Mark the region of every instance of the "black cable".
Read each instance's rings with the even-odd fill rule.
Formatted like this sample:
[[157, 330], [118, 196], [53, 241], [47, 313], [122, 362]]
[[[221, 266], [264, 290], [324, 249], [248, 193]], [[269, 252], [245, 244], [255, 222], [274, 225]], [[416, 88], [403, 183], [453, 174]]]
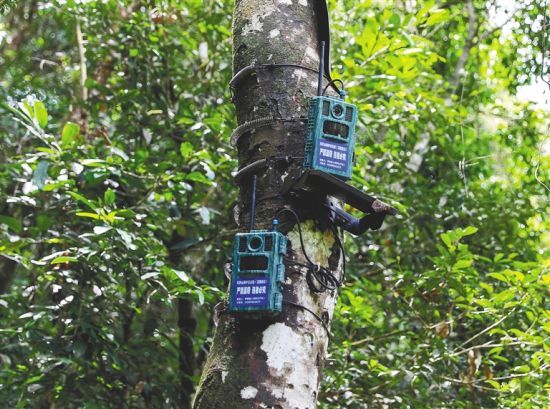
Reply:
[[281, 118], [273, 116], [266, 116], [247, 121], [245, 122], [234, 129], [230, 138], [230, 143], [232, 146], [236, 146], [240, 137], [247, 132], [253, 129], [257, 129], [263, 127], [279, 122], [307, 122], [308, 119], [305, 117], [297, 117]]
[[[339, 94], [346, 89], [345, 88], [343, 81], [340, 79], [331, 79], [325, 87], [322, 92], [323, 97], [324, 96], [326, 91], [330, 85], [333, 85], [336, 89]], [[341, 85], [341, 89], [337, 88], [335, 84], [337, 82], [339, 82]]]
[[310, 313], [318, 320], [319, 320], [327, 333], [329, 340], [332, 340], [332, 334], [330, 330], [324, 320], [317, 314], [312, 310], [307, 307], [303, 306], [303, 305], [292, 302], [291, 301], [283, 300], [283, 303], [286, 304], [302, 309], [309, 312]]
[[[301, 69], [309, 71], [318, 75], [320, 73], [317, 69], [302, 65], [298, 64], [288, 63], [275, 63], [271, 64], [249, 65], [243, 68], [233, 76], [229, 83], [230, 88], [233, 89], [238, 82], [245, 76], [254, 71], [258, 69], [271, 69], [285, 67], [289, 67]], [[323, 77], [329, 81], [329, 85], [332, 81], [329, 76], [323, 73]]]
[[346, 258], [344, 246], [342, 241], [338, 232], [338, 228], [334, 221], [330, 219], [329, 218], [333, 232], [335, 236], [342, 255], [343, 261], [342, 270], [342, 274], [341, 283], [345, 282], [346, 270]]
[[253, 175], [266, 168], [274, 161], [281, 161], [289, 163], [294, 160], [300, 159], [303, 160], [305, 156], [298, 156], [284, 155], [286, 156], [278, 155], [273, 155], [271, 156], [257, 160], [239, 169], [234, 176], [235, 181], [239, 182], [238, 181], [243, 178], [249, 175]]
[[337, 242], [344, 260], [343, 265], [344, 271], [340, 280], [335, 276], [333, 272], [329, 269], [313, 262], [306, 251], [301, 228], [301, 222], [296, 212], [289, 208], [286, 207], [281, 209], [276, 213], [275, 218], [285, 212], [291, 213], [295, 219], [297, 224], [301, 249], [304, 256], [308, 264], [306, 265], [289, 260], [293, 263], [307, 268], [306, 281], [311, 291], [318, 293], [322, 293], [328, 290], [335, 290], [343, 284], [343, 280], [345, 276], [345, 253], [343, 245], [338, 235], [337, 231], [334, 230], [335, 226], [333, 226], [333, 231], [337, 238]]

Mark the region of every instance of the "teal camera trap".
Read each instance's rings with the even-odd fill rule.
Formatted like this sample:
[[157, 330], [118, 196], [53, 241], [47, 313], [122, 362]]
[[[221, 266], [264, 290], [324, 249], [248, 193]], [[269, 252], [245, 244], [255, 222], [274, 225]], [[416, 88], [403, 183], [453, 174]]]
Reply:
[[322, 84], [324, 69], [324, 42], [321, 42], [321, 49], [318, 86], [317, 96], [310, 98], [308, 110], [308, 120], [303, 168], [323, 171], [345, 180], [350, 179], [352, 175], [355, 143], [355, 127], [358, 115], [356, 105], [344, 103], [345, 91], [340, 90], [340, 98], [331, 97], [323, 95]]
[[250, 216], [250, 231], [246, 233], [239, 233], [235, 236], [233, 246], [233, 255], [229, 301], [229, 311], [243, 313], [248, 312], [268, 314], [276, 314], [282, 310], [282, 287], [285, 277], [284, 257], [287, 250], [287, 236], [277, 231], [278, 219], [273, 219], [273, 230], [254, 230], [256, 174], [253, 178], [252, 202]]

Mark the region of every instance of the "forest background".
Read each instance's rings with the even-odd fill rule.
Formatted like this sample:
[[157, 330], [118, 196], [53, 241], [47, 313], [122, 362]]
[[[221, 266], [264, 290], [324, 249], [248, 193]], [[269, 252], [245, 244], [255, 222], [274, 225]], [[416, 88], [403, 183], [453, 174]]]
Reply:
[[[47, 1], [0, 1], [0, 318], [0, 406], [14, 408], [174, 408], [187, 406], [210, 344], [215, 321], [213, 306], [225, 297], [227, 282], [223, 268], [231, 256], [231, 239], [238, 230], [232, 212], [239, 198], [232, 177], [237, 167], [236, 152], [228, 141], [236, 123], [230, 98], [232, 1], [212, 0], [160, 1]], [[334, 77], [342, 78], [360, 112], [353, 185], [375, 193], [400, 210], [400, 216], [387, 221], [382, 231], [358, 237], [346, 236], [349, 275], [338, 300], [320, 402], [321, 408], [549, 408], [549, 261], [548, 204], [550, 131], [548, 10], [545, 0], [378, 0], [329, 0]]]

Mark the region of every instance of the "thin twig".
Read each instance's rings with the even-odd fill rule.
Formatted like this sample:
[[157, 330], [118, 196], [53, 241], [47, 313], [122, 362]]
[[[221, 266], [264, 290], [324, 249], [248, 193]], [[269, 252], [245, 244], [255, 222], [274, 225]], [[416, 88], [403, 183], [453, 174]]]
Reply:
[[484, 32], [473, 44], [475, 46], [482, 42], [484, 40], [489, 37], [497, 31], [501, 29], [512, 20], [515, 16], [515, 14], [522, 8], [518, 8], [512, 12], [511, 13], [509, 17], [501, 24], [488, 31]]
[[[537, 148], [538, 155], [537, 162], [535, 167], [534, 176], [537, 182], [543, 186], [547, 191], [550, 191], [550, 188], [539, 178], [538, 173], [538, 168], [539, 170], [541, 160], [540, 159], [542, 155], [541, 154], [542, 147], [545, 143], [548, 138], [547, 136], [539, 145]], [[547, 130], [548, 131], [550, 131], [550, 124]]]
[[547, 24], [547, 14], [546, 16], [547, 8], [547, 0], [545, 0], [543, 16], [543, 24], [541, 32], [542, 40], [541, 49], [542, 53], [541, 70], [541, 78], [543, 82], [550, 86], [550, 80], [545, 79], [545, 66], [546, 42], [547, 38], [546, 33], [548, 33]]
[[80, 63], [80, 81], [82, 101], [86, 101], [88, 98], [88, 91], [85, 84], [87, 77], [87, 72], [85, 52], [83, 37], [80, 24], [80, 21], [77, 17], [76, 22], [76, 34], [79, 53]]
[[392, 336], [401, 334], [409, 332], [409, 330], [396, 330], [391, 332], [374, 337], [367, 337], [363, 339], [355, 341], [351, 343], [350, 342], [350, 346], [355, 346], [360, 345], [364, 343], [370, 342], [374, 342], [383, 339], [388, 338]]
[[[464, 346], [468, 344], [475, 339], [489, 331], [497, 326], [510, 316], [516, 310], [517, 306], [516, 306], [504, 316], [496, 322], [492, 324], [491, 325], [480, 332], [473, 336], [469, 339], [459, 346], [459, 348], [463, 348]], [[520, 301], [519, 305], [524, 298], [525, 300], [526, 295], [524, 295]]]
[[518, 345], [526, 345], [533, 346], [542, 345], [538, 343], [529, 342], [525, 341], [517, 341], [515, 342], [505, 343], [493, 344], [489, 343], [473, 346], [462, 350], [457, 352], [452, 353], [449, 355], [450, 357], [457, 356], [470, 351], [478, 349], [487, 349], [492, 348], [509, 346]]

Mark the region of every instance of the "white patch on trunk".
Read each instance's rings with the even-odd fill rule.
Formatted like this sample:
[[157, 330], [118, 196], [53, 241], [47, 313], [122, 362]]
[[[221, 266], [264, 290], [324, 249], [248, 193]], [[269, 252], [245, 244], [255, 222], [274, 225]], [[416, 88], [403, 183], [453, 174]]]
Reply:
[[281, 4], [288, 5], [292, 5], [292, 0], [278, 0], [278, 3]]
[[308, 78], [307, 77], [307, 73], [300, 69], [295, 69], [292, 75], [293, 78], [296, 77], [300, 79]]
[[222, 383], [225, 383], [225, 380], [228, 374], [228, 371], [222, 371], [221, 374]]
[[303, 6], [307, 6], [308, 4], [307, 0], [299, 0], [298, 3]]
[[[278, 371], [282, 370], [287, 362], [291, 364], [290, 354], [295, 350], [295, 346], [299, 344], [301, 340], [299, 336], [289, 327], [282, 323], [275, 323], [268, 327], [263, 334], [261, 349], [266, 352], [267, 358], [267, 363], [269, 367]], [[284, 344], [281, 340], [285, 340]]]
[[305, 57], [315, 62], [318, 62], [319, 60], [319, 56], [318, 52], [314, 49], [310, 47], [307, 47], [305, 53]]
[[[322, 233], [315, 230], [313, 226], [313, 221], [309, 220], [302, 224], [302, 231], [304, 242], [306, 252], [311, 260], [315, 263], [318, 263], [322, 265], [326, 265], [327, 261], [331, 254], [331, 250], [334, 243], [334, 239], [332, 236], [324, 237]], [[297, 246], [292, 248], [300, 248], [298, 229], [294, 227], [287, 235], [293, 244], [297, 242]]]
[[270, 31], [269, 36], [271, 38], [275, 38], [280, 35], [280, 30], [276, 29], [274, 29]]
[[290, 327], [282, 323], [276, 323], [269, 326], [263, 333], [261, 349], [266, 353], [268, 366], [271, 374], [275, 377], [282, 377], [286, 382], [271, 388], [271, 392], [277, 399], [284, 398], [287, 402], [289, 407], [297, 407], [305, 409], [313, 409], [315, 405], [315, 398], [318, 381], [318, 369], [315, 362], [311, 355], [312, 350], [311, 345], [307, 337], [298, 334]]
[[241, 36], [245, 36], [251, 33], [256, 32], [263, 32], [263, 27], [264, 19], [268, 16], [272, 14], [276, 9], [273, 5], [265, 5], [262, 9], [262, 11], [254, 14], [251, 17], [249, 23], [243, 26]]
[[255, 398], [258, 392], [258, 391], [255, 387], [251, 386], [247, 386], [240, 391], [241, 397], [243, 399], [251, 399]]
[[325, 311], [328, 311], [330, 315], [331, 320], [332, 318], [332, 313], [334, 310], [336, 304], [337, 298], [335, 297], [327, 297], [325, 300], [323, 307], [324, 312]]

